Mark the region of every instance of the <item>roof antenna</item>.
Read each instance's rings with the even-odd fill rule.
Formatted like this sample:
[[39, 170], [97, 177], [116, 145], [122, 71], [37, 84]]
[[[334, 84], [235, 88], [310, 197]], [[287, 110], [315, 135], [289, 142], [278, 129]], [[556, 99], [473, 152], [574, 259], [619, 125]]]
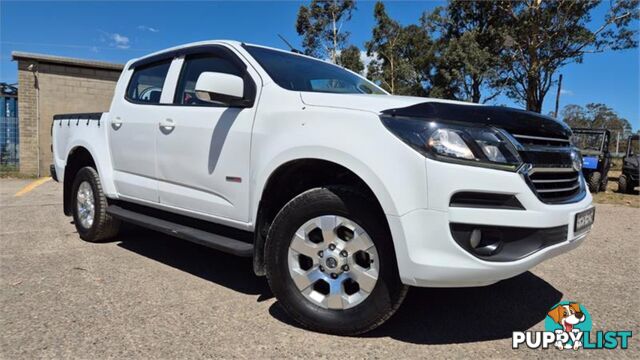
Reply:
[[291, 52], [299, 54], [303, 54], [301, 51], [293, 47], [282, 35], [278, 34], [277, 34], [280, 39], [289, 47]]

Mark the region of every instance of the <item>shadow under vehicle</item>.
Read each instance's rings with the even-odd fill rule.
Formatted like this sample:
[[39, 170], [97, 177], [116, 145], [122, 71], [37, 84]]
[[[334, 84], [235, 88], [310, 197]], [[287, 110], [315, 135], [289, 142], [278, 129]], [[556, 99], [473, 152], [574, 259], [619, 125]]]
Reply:
[[636, 186], [639, 186], [640, 170], [640, 135], [636, 134], [629, 137], [627, 145], [627, 149], [623, 161], [622, 173], [618, 181], [618, 191], [622, 193], [631, 193]]
[[606, 190], [608, 181], [608, 173], [611, 166], [611, 158], [609, 148], [610, 131], [605, 129], [572, 128], [573, 134], [573, 143], [580, 149], [583, 159], [582, 171], [591, 192], [595, 193]]

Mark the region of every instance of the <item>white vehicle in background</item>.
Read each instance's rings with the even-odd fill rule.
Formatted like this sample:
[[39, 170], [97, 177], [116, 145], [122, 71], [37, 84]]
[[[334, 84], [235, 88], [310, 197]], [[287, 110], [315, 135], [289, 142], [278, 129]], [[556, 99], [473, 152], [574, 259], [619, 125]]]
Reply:
[[488, 285], [524, 272], [542, 261], [576, 247], [591, 228], [595, 211], [580, 171], [581, 157], [569, 141], [571, 129], [551, 118], [520, 110], [414, 97], [391, 96], [371, 82], [343, 68], [305, 56], [269, 48], [230, 41], [207, 41], [173, 48], [128, 62], [117, 84], [109, 113], [55, 115], [53, 126], [53, 177], [64, 184], [64, 213], [72, 216], [81, 239], [94, 242], [114, 237], [122, 220], [230, 253], [253, 258], [255, 274], [267, 276], [273, 292], [290, 316], [312, 330], [338, 334], [357, 334], [371, 330], [386, 321], [400, 305], [409, 286], [452, 287]]

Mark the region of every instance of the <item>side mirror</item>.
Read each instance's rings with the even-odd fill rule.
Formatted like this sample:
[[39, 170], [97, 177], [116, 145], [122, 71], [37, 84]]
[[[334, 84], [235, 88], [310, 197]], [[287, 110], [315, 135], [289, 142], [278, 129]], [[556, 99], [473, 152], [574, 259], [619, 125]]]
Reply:
[[244, 81], [241, 77], [229, 74], [216, 72], [202, 72], [199, 76], [195, 86], [196, 97], [200, 100], [210, 103], [226, 105], [236, 107], [243, 107]]

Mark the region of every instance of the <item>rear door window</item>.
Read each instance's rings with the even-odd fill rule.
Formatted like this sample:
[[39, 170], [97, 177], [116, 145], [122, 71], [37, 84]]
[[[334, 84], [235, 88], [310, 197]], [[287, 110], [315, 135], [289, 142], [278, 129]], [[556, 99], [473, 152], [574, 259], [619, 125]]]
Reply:
[[127, 89], [126, 98], [131, 101], [138, 103], [151, 104], [159, 104], [164, 84], [171, 62], [170, 60], [152, 64], [141, 67], [135, 68]]

